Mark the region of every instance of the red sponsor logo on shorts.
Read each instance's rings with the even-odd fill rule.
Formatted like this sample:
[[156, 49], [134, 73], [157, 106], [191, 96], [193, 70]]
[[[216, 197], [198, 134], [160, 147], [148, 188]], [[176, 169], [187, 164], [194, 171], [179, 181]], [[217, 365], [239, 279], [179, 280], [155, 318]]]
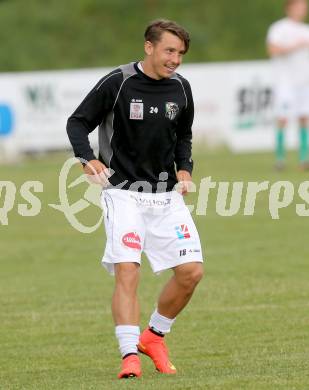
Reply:
[[122, 243], [126, 246], [132, 249], [139, 250], [141, 250], [141, 242], [140, 238], [138, 234], [134, 232], [129, 232], [122, 237]]

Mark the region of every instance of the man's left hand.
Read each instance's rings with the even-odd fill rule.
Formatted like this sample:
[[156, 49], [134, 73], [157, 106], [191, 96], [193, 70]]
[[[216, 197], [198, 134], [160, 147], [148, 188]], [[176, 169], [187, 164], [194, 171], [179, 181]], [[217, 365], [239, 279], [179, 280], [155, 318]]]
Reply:
[[187, 171], [183, 170], [179, 170], [177, 173], [177, 178], [178, 182], [177, 189], [178, 192], [183, 195], [187, 195], [187, 194], [189, 190], [191, 182], [192, 184], [192, 179], [191, 174]]

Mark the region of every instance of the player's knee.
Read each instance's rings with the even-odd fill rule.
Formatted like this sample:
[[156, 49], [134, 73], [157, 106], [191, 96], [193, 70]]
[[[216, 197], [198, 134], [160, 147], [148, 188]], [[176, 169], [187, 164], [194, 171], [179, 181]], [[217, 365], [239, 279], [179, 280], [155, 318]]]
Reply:
[[116, 287], [120, 287], [123, 288], [129, 292], [130, 291], [135, 291], [137, 287], [139, 279], [139, 265], [136, 263], [117, 263], [119, 264], [115, 264], [115, 277]]
[[309, 122], [308, 117], [304, 116], [301, 116], [299, 119], [299, 125], [305, 127], [307, 127]]
[[280, 129], [284, 129], [287, 126], [288, 122], [289, 121], [285, 118], [279, 118], [277, 121], [277, 127], [282, 128]]
[[195, 268], [192, 271], [190, 277], [192, 285], [196, 286], [201, 280], [203, 278], [203, 274], [204, 274], [202, 265], [199, 263], [197, 263]]
[[187, 289], [190, 293], [196, 286], [199, 283], [203, 276], [203, 268], [201, 263], [191, 263], [183, 270], [184, 272], [180, 275], [178, 275], [178, 281], [186, 291]]

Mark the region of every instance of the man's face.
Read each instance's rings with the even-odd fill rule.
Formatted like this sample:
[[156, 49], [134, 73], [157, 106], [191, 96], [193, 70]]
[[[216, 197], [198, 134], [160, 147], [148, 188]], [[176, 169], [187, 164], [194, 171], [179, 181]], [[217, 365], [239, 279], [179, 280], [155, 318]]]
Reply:
[[296, 0], [290, 4], [287, 8], [287, 12], [288, 16], [289, 16], [296, 20], [301, 21], [305, 20], [308, 12], [308, 5], [307, 0]]
[[169, 32], [163, 32], [160, 41], [153, 43], [146, 41], [145, 44], [145, 50], [147, 57], [147, 61], [152, 70], [153, 77], [157, 79], [168, 78], [172, 76], [176, 69], [182, 62], [182, 58], [185, 52], [185, 45], [183, 41], [175, 35]]

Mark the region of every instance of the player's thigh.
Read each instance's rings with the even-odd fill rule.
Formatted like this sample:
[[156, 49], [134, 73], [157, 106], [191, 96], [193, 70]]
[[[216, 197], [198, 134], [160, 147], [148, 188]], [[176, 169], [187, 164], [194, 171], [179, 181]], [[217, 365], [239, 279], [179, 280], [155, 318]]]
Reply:
[[132, 261], [136, 262], [140, 262], [141, 252], [143, 248], [145, 231], [144, 222], [139, 210], [134, 203], [129, 197], [128, 191], [115, 189], [103, 191], [101, 200], [104, 213], [104, 220], [106, 235], [106, 247], [104, 257], [115, 263], [120, 262], [128, 262]]
[[280, 118], [282, 121], [292, 117], [295, 113], [296, 107], [296, 96], [294, 88], [288, 85], [281, 85], [274, 88], [274, 114], [276, 118]]
[[296, 113], [298, 118], [302, 118], [304, 119], [306, 118], [308, 122], [309, 114], [309, 86], [305, 85], [300, 87], [299, 87], [296, 92], [296, 99], [297, 99], [296, 103], [297, 111]]
[[154, 272], [159, 272], [163, 270], [172, 268], [184, 263], [193, 262], [203, 262], [200, 238], [197, 229], [190, 213], [183, 200], [181, 195], [175, 193], [170, 207], [161, 215], [155, 215], [148, 219], [145, 242], [145, 252], [150, 262], [152, 268]]

